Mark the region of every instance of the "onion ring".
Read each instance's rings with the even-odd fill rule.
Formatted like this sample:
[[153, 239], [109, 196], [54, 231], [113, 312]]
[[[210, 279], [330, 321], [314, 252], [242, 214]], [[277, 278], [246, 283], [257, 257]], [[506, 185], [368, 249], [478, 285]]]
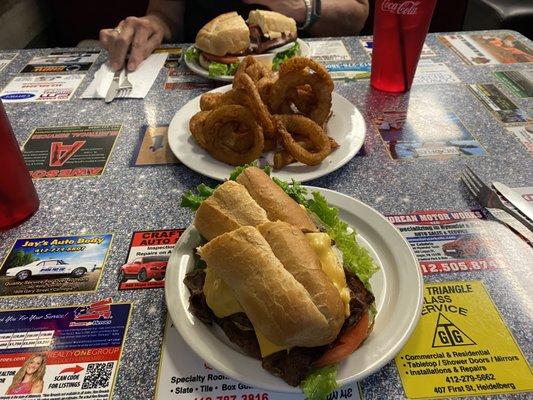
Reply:
[[[264, 140], [262, 128], [257, 123], [251, 111], [245, 107], [238, 105], [224, 105], [215, 109], [209, 113], [204, 124], [204, 132], [209, 133], [204, 136], [206, 140], [206, 149], [215, 159], [228, 164], [236, 166], [249, 163], [259, 158], [262, 153], [264, 145]], [[252, 136], [250, 148], [237, 150], [222, 143], [223, 135], [227, 135], [227, 131], [222, 127], [225, 125], [236, 121], [239, 125], [243, 125], [248, 134]]]
[[282, 112], [282, 106], [284, 102], [288, 98], [290, 91], [304, 85], [309, 85], [312, 89], [317, 102], [311, 108], [305, 115], [317, 123], [318, 125], [323, 126], [327, 119], [330, 113], [332, 100], [332, 92], [327, 85], [322, 80], [319, 75], [306, 73], [304, 74], [300, 71], [289, 71], [284, 75], [279, 77], [273, 88], [272, 94], [270, 97], [270, 107], [273, 113], [278, 113]]
[[314, 74], [321, 78], [330, 90], [333, 91], [334, 85], [332, 80], [327, 70], [324, 66], [312, 59], [304, 57], [294, 57], [281, 64], [279, 72], [279, 76], [281, 77], [291, 72], [296, 72], [308, 69], [314, 72]]
[[275, 130], [271, 115], [267, 107], [263, 102], [259, 94], [258, 90], [253, 81], [247, 74], [242, 73], [235, 75], [233, 85], [234, 88], [243, 90], [249, 97], [249, 106], [257, 119], [259, 120], [262, 127], [267, 138], [271, 138], [275, 136]]
[[191, 117], [189, 124], [189, 129], [193, 137], [200, 146], [205, 149], [206, 147], [206, 142], [204, 134], [204, 127], [205, 121], [210, 112], [211, 111], [200, 111]]
[[200, 110], [203, 111], [207, 111], [212, 110], [216, 107], [223, 95], [223, 93], [217, 92], [213, 93], [207, 92], [209, 93], [204, 93], [200, 98]]
[[259, 61], [254, 57], [249, 55], [243, 59], [238, 68], [235, 74], [235, 76], [239, 74], [245, 74], [249, 76], [254, 83], [265, 77], [271, 77], [273, 74], [271, 70], [264, 64]]
[[[319, 165], [331, 152], [331, 145], [328, 137], [320, 126], [304, 116], [300, 115], [275, 115], [274, 118], [278, 132], [283, 140], [283, 144], [286, 150], [298, 161], [308, 165]], [[296, 142], [290, 133], [297, 134], [307, 138], [313, 148], [317, 149], [317, 152], [312, 152]]]

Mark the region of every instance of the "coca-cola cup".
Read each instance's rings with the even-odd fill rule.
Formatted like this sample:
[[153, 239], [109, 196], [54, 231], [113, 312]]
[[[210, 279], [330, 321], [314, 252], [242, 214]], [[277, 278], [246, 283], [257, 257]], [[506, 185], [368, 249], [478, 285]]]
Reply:
[[0, 101], [0, 208], [0, 230], [5, 230], [17, 226], [33, 215], [37, 210], [39, 206], [39, 200], [34, 186], [19, 147], [1, 100]]
[[435, 6], [437, 0], [376, 0], [375, 5], [371, 78], [370, 82], [372, 87], [381, 91], [398, 93], [408, 91], [412, 84], [416, 69]]

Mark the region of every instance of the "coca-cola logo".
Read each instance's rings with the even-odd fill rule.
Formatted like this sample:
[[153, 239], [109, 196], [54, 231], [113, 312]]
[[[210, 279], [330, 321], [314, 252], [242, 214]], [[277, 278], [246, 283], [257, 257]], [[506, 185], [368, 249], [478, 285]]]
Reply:
[[387, 12], [396, 14], [409, 15], [415, 15], [418, 10], [418, 6], [422, 1], [402, 1], [386, 0], [382, 3], [381, 10]]

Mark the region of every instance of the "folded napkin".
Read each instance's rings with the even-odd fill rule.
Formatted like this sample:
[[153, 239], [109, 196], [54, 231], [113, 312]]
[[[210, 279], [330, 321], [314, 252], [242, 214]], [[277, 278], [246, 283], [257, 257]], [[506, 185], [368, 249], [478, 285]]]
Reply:
[[[133, 84], [133, 88], [127, 98], [144, 98], [147, 94], [153, 84], [167, 57], [167, 53], [157, 53], [150, 56], [140, 64], [136, 71], [128, 73], [128, 80]], [[114, 72], [105, 62], [95, 74], [93, 80], [82, 95], [82, 98], [105, 98], [113, 78]], [[121, 70], [120, 83], [124, 78], [124, 70]]]

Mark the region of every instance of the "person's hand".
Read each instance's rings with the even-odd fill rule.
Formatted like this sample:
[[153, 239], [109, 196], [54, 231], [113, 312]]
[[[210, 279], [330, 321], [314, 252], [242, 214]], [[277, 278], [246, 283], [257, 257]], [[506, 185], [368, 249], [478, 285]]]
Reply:
[[306, 14], [306, 9], [305, 4], [303, 0], [243, 0], [244, 3], [251, 4], [255, 4], [265, 6], [269, 9], [276, 12], [283, 14], [294, 19], [298, 23], [304, 23]]
[[135, 70], [141, 62], [151, 54], [153, 50], [160, 46], [164, 37], [167, 35], [170, 29], [162, 19], [154, 15], [150, 15], [139, 18], [131, 16], [121, 21], [115, 29], [102, 29], [100, 32], [100, 40], [102, 47], [108, 51], [109, 55], [109, 63], [111, 68], [116, 71], [123, 67], [128, 51], [131, 50], [127, 64], [127, 69], [131, 71]]

